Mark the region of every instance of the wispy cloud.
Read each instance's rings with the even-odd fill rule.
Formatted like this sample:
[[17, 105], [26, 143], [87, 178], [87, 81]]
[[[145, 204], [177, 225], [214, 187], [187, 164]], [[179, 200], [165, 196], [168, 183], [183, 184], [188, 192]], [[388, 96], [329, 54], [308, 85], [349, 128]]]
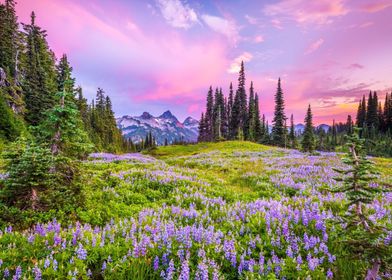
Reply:
[[198, 17], [195, 11], [191, 8], [185, 3], [183, 3], [179, 0], [157, 0], [157, 5], [160, 10], [162, 15], [169, 24], [174, 27], [187, 29], [197, 22], [198, 22]]
[[353, 63], [351, 64], [346, 68], [351, 69], [363, 69], [364, 67], [364, 66], [358, 63]]
[[240, 70], [242, 60], [244, 63], [247, 62], [252, 61], [250, 60], [254, 57], [253, 56], [252, 54], [248, 52], [245, 52], [243, 53], [234, 59], [230, 66], [227, 70], [228, 73], [238, 73]]
[[228, 38], [232, 43], [236, 44], [239, 39], [239, 33], [238, 28], [236, 25], [234, 21], [226, 19], [221, 17], [209, 15], [204, 13], [201, 17], [206, 25], [216, 32], [220, 33]]
[[333, 17], [341, 16], [347, 14], [348, 10], [344, 5], [342, 0], [320, 0], [316, 1], [298, 0], [284, 0], [274, 4], [269, 4], [264, 7], [264, 13], [269, 16], [280, 16], [294, 20], [301, 24], [324, 24], [331, 23]]
[[378, 12], [387, 8], [392, 7], [392, 1], [388, 0], [380, 1], [375, 1], [373, 0], [368, 3], [361, 6], [361, 10], [365, 11], [366, 12], [373, 13]]
[[324, 42], [324, 39], [321, 38], [311, 44], [306, 51], [305, 54], [309, 54], [314, 52], [321, 47], [321, 46]]
[[254, 41], [255, 43], [259, 43], [264, 42], [264, 37], [262, 35], [258, 35], [254, 37]]

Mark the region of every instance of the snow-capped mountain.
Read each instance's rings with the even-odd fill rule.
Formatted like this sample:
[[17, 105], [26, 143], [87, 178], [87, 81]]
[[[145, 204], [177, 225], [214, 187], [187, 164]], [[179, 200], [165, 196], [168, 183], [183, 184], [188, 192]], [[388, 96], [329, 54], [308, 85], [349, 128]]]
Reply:
[[[301, 124], [296, 124], [294, 129], [296, 134], [299, 135], [303, 133], [305, 129], [305, 125], [300, 123]], [[327, 133], [330, 127], [329, 125], [325, 124], [321, 124], [315, 127], [316, 131], [317, 130], [323, 129], [325, 133]]]
[[197, 142], [199, 121], [190, 117], [186, 118], [182, 124], [169, 110], [158, 117], [154, 117], [150, 113], [146, 112], [139, 116], [132, 116], [126, 115], [116, 119], [117, 125], [121, 130], [124, 137], [132, 139], [136, 143], [141, 141], [150, 131], [155, 138], [158, 145], [163, 145], [166, 138], [169, 143], [182, 139], [187, 142]]

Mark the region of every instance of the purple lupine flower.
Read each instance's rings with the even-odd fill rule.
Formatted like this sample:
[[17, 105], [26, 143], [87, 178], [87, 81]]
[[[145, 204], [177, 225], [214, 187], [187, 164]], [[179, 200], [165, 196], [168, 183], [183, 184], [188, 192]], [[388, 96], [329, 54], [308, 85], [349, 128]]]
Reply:
[[82, 260], [86, 260], [87, 258], [87, 251], [86, 251], [81, 243], [79, 243], [79, 245], [76, 251], [76, 252], [78, 259]]
[[174, 261], [171, 259], [169, 263], [169, 266], [166, 272], [166, 277], [165, 279], [169, 280], [173, 279], [174, 274], [175, 270]]
[[37, 280], [41, 280], [42, 279], [42, 275], [41, 271], [38, 266], [35, 266], [33, 269], [34, 276], [35, 278], [33, 279]]
[[333, 277], [333, 271], [332, 273], [331, 269], [328, 269], [327, 273], [327, 277], [328, 279], [332, 279]]
[[46, 258], [44, 262], [44, 268], [47, 269], [50, 265], [51, 261], [50, 263], [50, 259]]
[[264, 260], [265, 262], [264, 257], [260, 252], [259, 263], [259, 274], [263, 274], [264, 270]]
[[159, 268], [159, 258], [157, 255], [154, 260], [153, 267], [154, 271], [157, 271]]
[[15, 273], [13, 277], [13, 280], [17, 280], [21, 278], [22, 276], [22, 268], [19, 266], [18, 266], [15, 271]]
[[208, 268], [207, 264], [203, 262], [199, 262], [198, 267], [196, 274], [196, 278], [202, 280], [208, 280]]
[[56, 271], [57, 271], [58, 265], [58, 263], [56, 259], [54, 259], [52, 263], [53, 270]]
[[3, 276], [6, 278], [10, 276], [10, 273], [8, 268], [5, 268], [3, 272]]
[[314, 271], [319, 264], [319, 261], [317, 257], [312, 257], [309, 253], [307, 257], [308, 266], [311, 271]]
[[183, 261], [181, 266], [181, 270], [179, 278], [179, 280], [189, 280], [190, 278], [190, 270], [188, 261], [187, 259]]
[[107, 267], [107, 264], [105, 260], [102, 265], [102, 269], [101, 267], [102, 271], [105, 271]]
[[89, 268], [86, 273], [87, 277], [90, 278], [92, 277], [92, 272]]

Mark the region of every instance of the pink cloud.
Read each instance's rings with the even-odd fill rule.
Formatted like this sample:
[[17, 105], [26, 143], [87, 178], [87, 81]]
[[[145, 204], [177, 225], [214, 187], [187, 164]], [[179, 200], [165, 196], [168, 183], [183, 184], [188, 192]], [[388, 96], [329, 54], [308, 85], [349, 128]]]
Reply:
[[364, 12], [374, 13], [383, 10], [392, 6], [392, 2], [389, 0], [385, 0], [387, 1], [372, 1], [368, 3], [361, 6], [361, 10], [366, 11]]
[[319, 49], [324, 42], [324, 39], [321, 38], [311, 44], [306, 51], [305, 54], [309, 54], [314, 52]]
[[351, 69], [363, 69], [364, 67], [364, 66], [358, 63], [355, 63], [351, 64], [346, 68]]
[[275, 4], [271, 4], [267, 5], [264, 9], [264, 13], [269, 16], [281, 16], [290, 18], [296, 21], [301, 24], [324, 24], [332, 22], [332, 18], [344, 15], [348, 13], [348, 9], [344, 5], [342, 0], [320, 0], [316, 1], [298, 0], [284, 0]]
[[254, 41], [255, 43], [259, 43], [264, 42], [264, 39], [262, 35], [258, 35], [254, 37]]

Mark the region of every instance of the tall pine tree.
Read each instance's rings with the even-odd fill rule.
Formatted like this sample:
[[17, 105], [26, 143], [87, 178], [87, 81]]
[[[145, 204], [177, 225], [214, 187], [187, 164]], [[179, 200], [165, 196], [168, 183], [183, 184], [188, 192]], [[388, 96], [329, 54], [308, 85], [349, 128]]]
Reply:
[[275, 96], [275, 108], [273, 121], [272, 136], [272, 144], [283, 147], [286, 143], [285, 142], [286, 135], [287, 133], [285, 124], [286, 120], [287, 119], [284, 111], [285, 107], [284, 103], [283, 92], [281, 86], [281, 81], [279, 77], [277, 89]]
[[308, 152], [313, 152], [315, 148], [315, 142], [314, 129], [312, 120], [313, 118], [310, 104], [309, 104], [307, 112], [305, 119], [305, 127], [302, 142], [302, 147], [303, 151]]

